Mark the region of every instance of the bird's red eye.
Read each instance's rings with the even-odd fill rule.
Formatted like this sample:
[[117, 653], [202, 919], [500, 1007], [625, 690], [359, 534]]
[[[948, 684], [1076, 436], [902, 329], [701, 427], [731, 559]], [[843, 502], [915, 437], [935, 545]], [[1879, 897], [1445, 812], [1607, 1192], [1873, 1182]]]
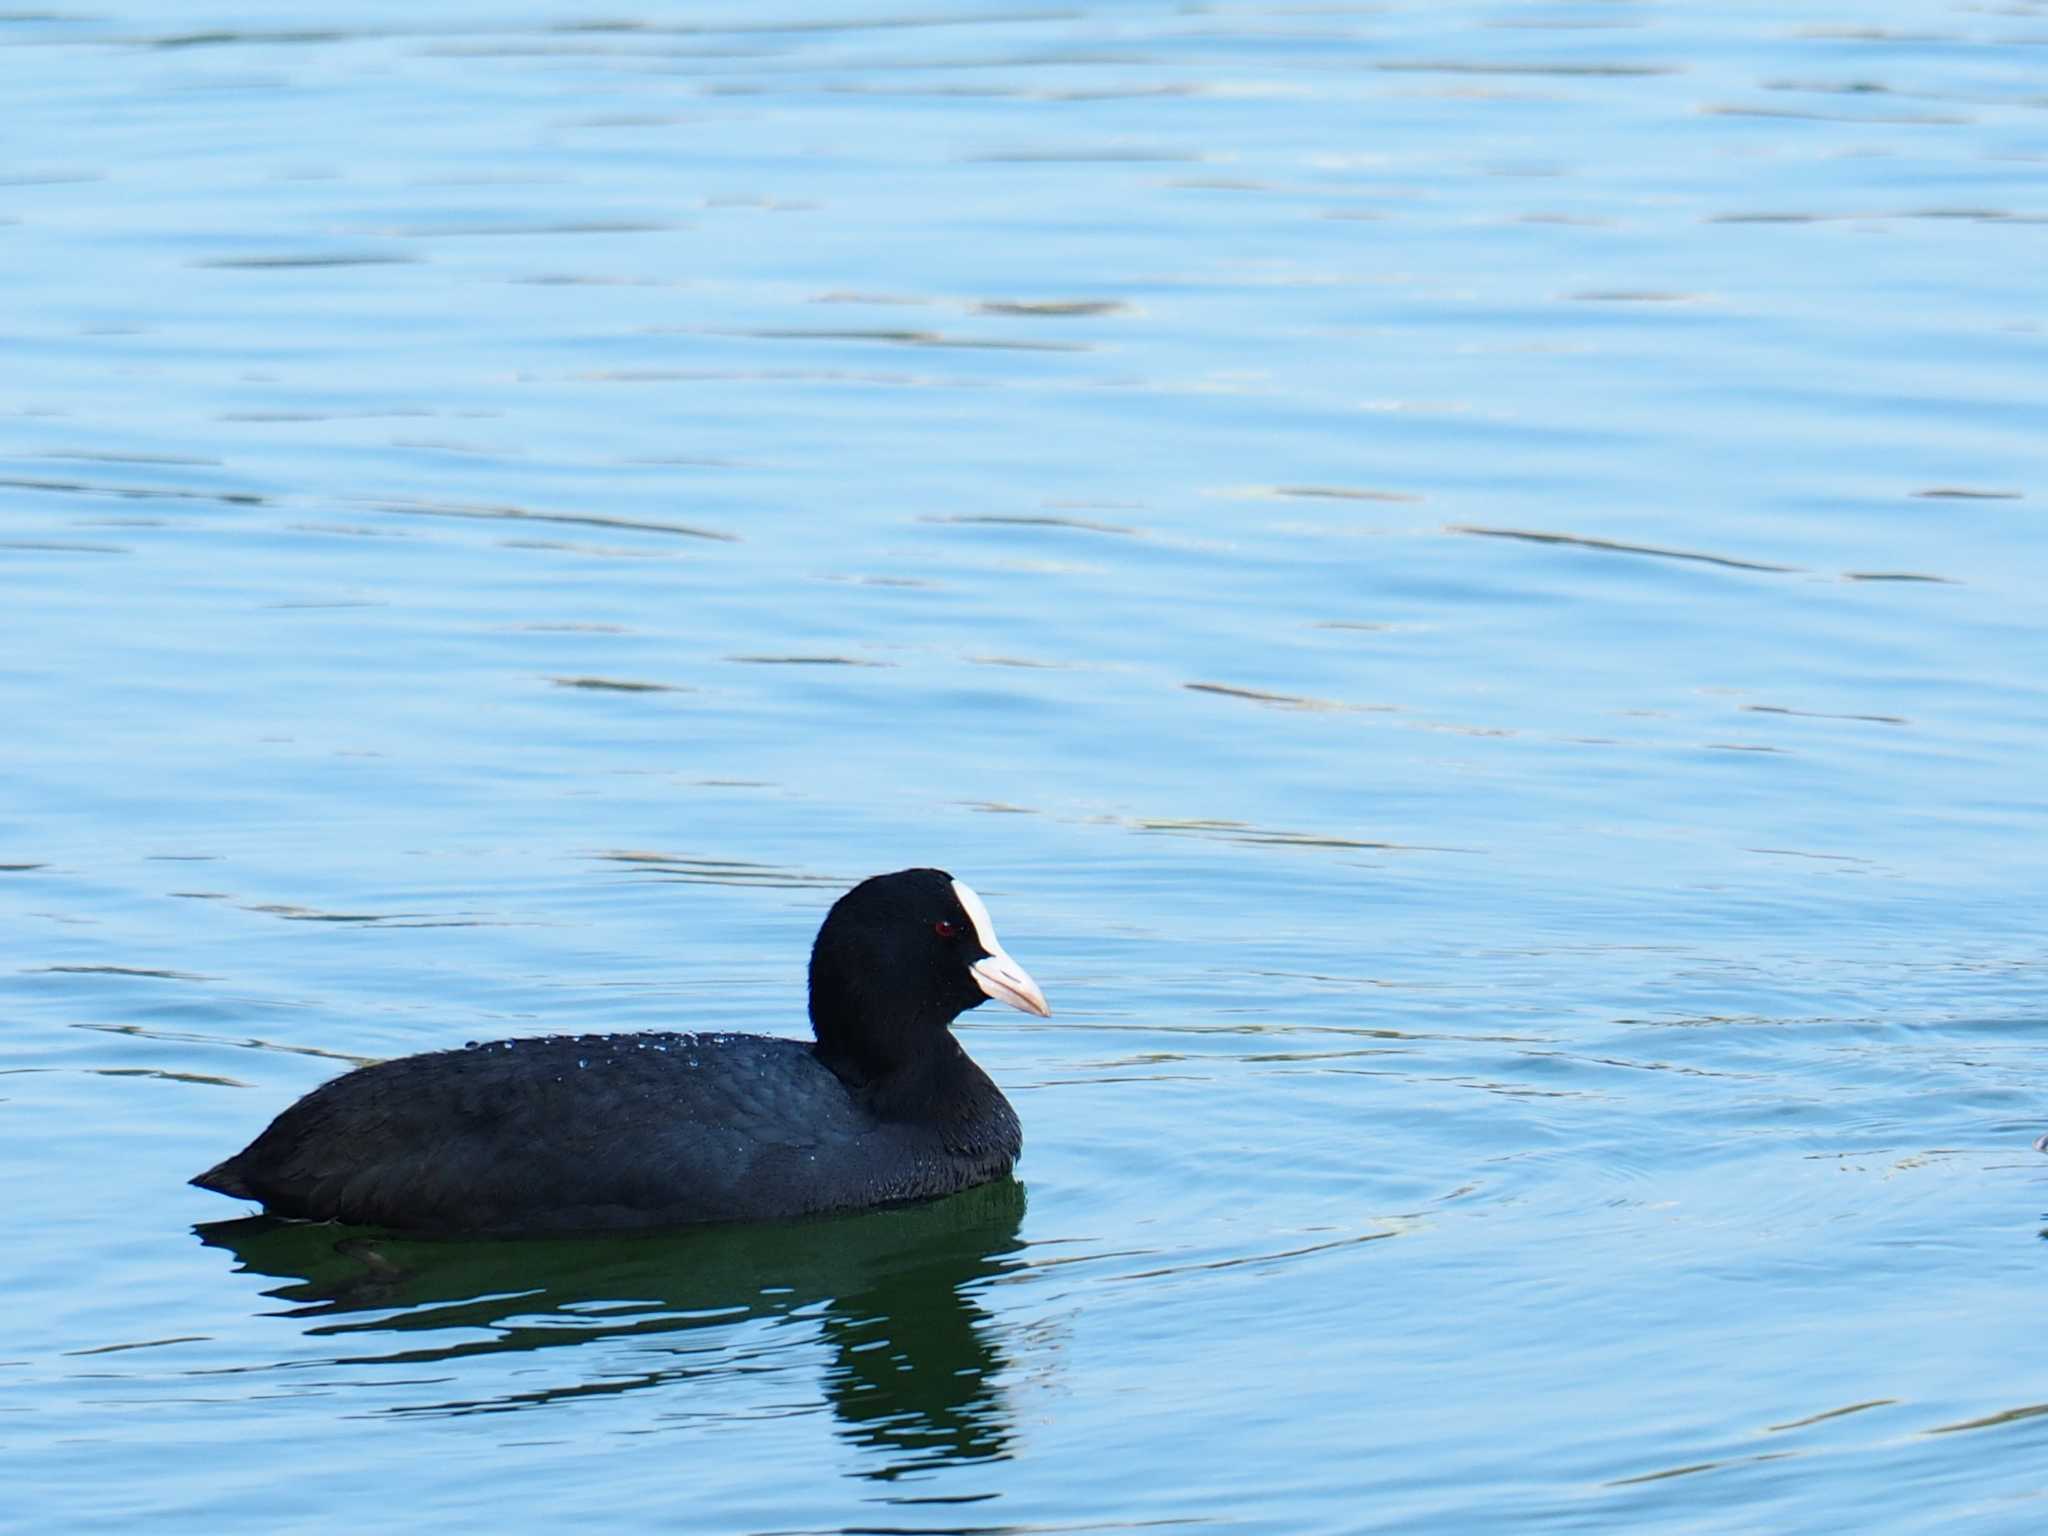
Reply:
[[951, 920], [940, 919], [933, 922], [933, 930], [941, 939], [951, 939], [957, 936], [961, 930], [959, 925]]

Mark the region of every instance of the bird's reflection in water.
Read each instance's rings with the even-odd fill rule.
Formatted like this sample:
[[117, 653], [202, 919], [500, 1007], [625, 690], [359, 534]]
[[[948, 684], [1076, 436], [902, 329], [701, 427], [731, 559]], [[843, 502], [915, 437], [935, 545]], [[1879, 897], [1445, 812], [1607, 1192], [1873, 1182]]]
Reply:
[[234, 1252], [243, 1270], [291, 1281], [266, 1293], [294, 1304], [283, 1316], [310, 1322], [315, 1337], [436, 1334], [416, 1347], [338, 1357], [335, 1365], [449, 1363], [483, 1355], [668, 1335], [657, 1368], [584, 1376], [518, 1393], [409, 1405], [394, 1412], [454, 1414], [529, 1409], [568, 1399], [672, 1385], [733, 1365], [722, 1334], [750, 1321], [813, 1316], [830, 1353], [822, 1385], [844, 1436], [880, 1455], [868, 1475], [887, 1479], [920, 1468], [1000, 1457], [1010, 1438], [1009, 1414], [994, 1382], [1004, 1363], [988, 1316], [972, 1296], [979, 1283], [1014, 1267], [1025, 1200], [1022, 1185], [1006, 1179], [938, 1202], [827, 1220], [757, 1226], [712, 1227], [657, 1235], [533, 1240], [443, 1240], [257, 1217], [195, 1227], [202, 1242]]

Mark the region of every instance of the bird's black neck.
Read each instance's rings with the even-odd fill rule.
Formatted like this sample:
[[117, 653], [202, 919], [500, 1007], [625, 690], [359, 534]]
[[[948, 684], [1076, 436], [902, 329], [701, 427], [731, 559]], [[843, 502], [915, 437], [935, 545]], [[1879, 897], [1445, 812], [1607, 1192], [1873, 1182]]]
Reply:
[[940, 1028], [920, 1042], [922, 1049], [893, 1060], [878, 1060], [870, 1053], [857, 1054], [837, 1049], [822, 1036], [814, 1049], [819, 1059], [875, 1117], [889, 1121], [955, 1125], [976, 1121], [1004, 1103], [999, 1090], [946, 1029]]

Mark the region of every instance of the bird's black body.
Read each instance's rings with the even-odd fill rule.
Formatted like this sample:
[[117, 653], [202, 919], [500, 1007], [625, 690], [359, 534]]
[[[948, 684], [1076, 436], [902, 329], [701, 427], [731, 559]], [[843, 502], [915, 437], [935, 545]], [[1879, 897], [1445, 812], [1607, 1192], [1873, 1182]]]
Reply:
[[1009, 1175], [1021, 1148], [1021, 1127], [1007, 1100], [951, 1036], [952, 1018], [992, 995], [1042, 1013], [1037, 987], [998, 947], [978, 898], [940, 871], [915, 870], [865, 881], [833, 907], [813, 949], [810, 1004], [817, 1042], [744, 1034], [612, 1034], [505, 1041], [384, 1061], [332, 1080], [287, 1109], [249, 1147], [192, 1181], [202, 1187], [262, 1203], [272, 1214], [442, 1232], [521, 1233], [675, 1226], [701, 1222], [786, 1219], [943, 1195]]

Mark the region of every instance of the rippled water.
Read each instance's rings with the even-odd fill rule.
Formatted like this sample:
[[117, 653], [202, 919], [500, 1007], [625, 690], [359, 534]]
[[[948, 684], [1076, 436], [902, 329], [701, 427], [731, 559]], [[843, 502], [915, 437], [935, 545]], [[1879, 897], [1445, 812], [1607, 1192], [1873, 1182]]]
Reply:
[[[2044, 1512], [2048, 1018], [2043, 952], [2048, 6], [1563, 4], [706, 6], [151, 7], [0, 16], [0, 234], [12, 296], [0, 333], [0, 707], [11, 724], [0, 838], [0, 1163], [12, 1260], [0, 1282], [0, 1527], [277, 1532], [380, 1522], [752, 1532], [1128, 1530], [2035, 1531]], [[1058, 1014], [973, 1016], [963, 1034], [1025, 1118], [1023, 1185], [836, 1223], [598, 1243], [449, 1244], [263, 1223], [183, 1182], [347, 1063], [503, 1034], [695, 1024], [797, 1033], [810, 932], [845, 883], [912, 862], [971, 878]]]

